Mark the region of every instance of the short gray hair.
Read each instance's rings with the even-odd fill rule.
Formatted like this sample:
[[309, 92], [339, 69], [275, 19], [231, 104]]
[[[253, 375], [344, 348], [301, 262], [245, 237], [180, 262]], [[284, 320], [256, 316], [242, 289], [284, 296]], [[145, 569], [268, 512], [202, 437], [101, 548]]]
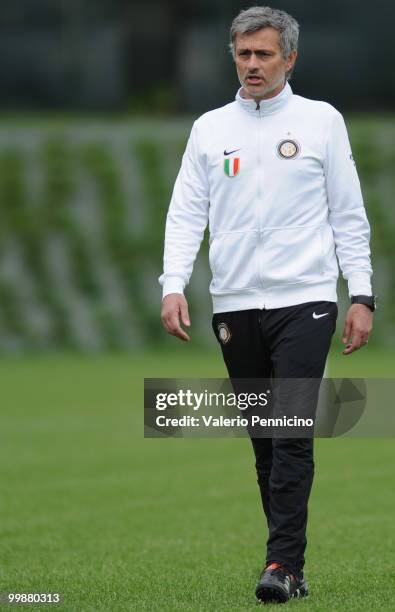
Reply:
[[[299, 24], [293, 17], [284, 11], [266, 6], [255, 6], [242, 11], [236, 16], [231, 25], [230, 32], [230, 42], [229, 47], [234, 60], [235, 58], [235, 43], [237, 34], [246, 34], [255, 32], [265, 27], [272, 27], [279, 31], [279, 42], [283, 58], [286, 59], [292, 50], [297, 50], [299, 34]], [[292, 69], [286, 73], [287, 81], [291, 76], [293, 69]]]

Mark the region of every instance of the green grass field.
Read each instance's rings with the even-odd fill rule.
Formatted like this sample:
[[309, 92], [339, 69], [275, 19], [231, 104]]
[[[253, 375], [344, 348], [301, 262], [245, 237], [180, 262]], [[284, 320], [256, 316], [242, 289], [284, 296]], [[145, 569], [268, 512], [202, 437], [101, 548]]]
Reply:
[[[143, 439], [143, 377], [222, 376], [225, 372], [219, 352], [196, 353], [191, 345], [175, 344], [174, 352], [138, 355], [50, 356], [3, 359], [1, 368], [0, 525], [0, 591], [27, 592], [60, 592], [64, 598], [61, 609], [73, 611], [180, 610], [257, 610], [253, 589], [263, 561], [266, 535], [253, 466], [252, 450], [248, 439]], [[316, 478], [310, 505], [309, 542], [306, 570], [312, 595], [306, 600], [289, 603], [294, 610], [393, 610], [395, 589], [394, 532], [394, 441], [390, 439], [336, 439], [316, 441]], [[341, 357], [339, 345], [330, 356], [329, 373], [334, 376], [393, 376], [393, 354], [369, 348], [349, 357]], [[29, 609], [44, 610], [51, 606], [24, 606]]]

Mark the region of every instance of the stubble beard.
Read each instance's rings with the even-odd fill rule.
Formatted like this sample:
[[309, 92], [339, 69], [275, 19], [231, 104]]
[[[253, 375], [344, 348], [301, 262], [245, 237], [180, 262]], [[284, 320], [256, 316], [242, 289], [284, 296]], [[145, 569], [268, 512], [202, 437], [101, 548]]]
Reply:
[[278, 79], [273, 83], [273, 81], [270, 83], [265, 82], [260, 90], [251, 91], [247, 83], [245, 83], [245, 80], [240, 78], [239, 79], [241, 85], [246, 92], [255, 99], [262, 99], [266, 96], [271, 93], [277, 88], [278, 88], [281, 83], [285, 84], [286, 79], [285, 76]]

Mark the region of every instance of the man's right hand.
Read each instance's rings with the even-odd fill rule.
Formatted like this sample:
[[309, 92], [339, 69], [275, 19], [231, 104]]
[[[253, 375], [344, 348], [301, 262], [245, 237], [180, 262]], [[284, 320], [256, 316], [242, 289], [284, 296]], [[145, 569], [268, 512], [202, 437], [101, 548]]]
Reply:
[[187, 301], [183, 294], [176, 293], [172, 293], [165, 296], [162, 301], [161, 319], [166, 330], [169, 334], [174, 335], [186, 342], [190, 341], [190, 337], [186, 333], [181, 327], [180, 322], [180, 314], [181, 316], [181, 320], [184, 325], [189, 326], [190, 324]]

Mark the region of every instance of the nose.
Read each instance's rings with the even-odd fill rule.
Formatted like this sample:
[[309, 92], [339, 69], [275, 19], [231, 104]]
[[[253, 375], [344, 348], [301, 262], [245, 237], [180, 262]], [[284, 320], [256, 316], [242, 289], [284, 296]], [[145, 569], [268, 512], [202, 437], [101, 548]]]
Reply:
[[255, 53], [251, 53], [247, 63], [247, 66], [249, 70], [254, 69], [259, 67], [259, 61]]

